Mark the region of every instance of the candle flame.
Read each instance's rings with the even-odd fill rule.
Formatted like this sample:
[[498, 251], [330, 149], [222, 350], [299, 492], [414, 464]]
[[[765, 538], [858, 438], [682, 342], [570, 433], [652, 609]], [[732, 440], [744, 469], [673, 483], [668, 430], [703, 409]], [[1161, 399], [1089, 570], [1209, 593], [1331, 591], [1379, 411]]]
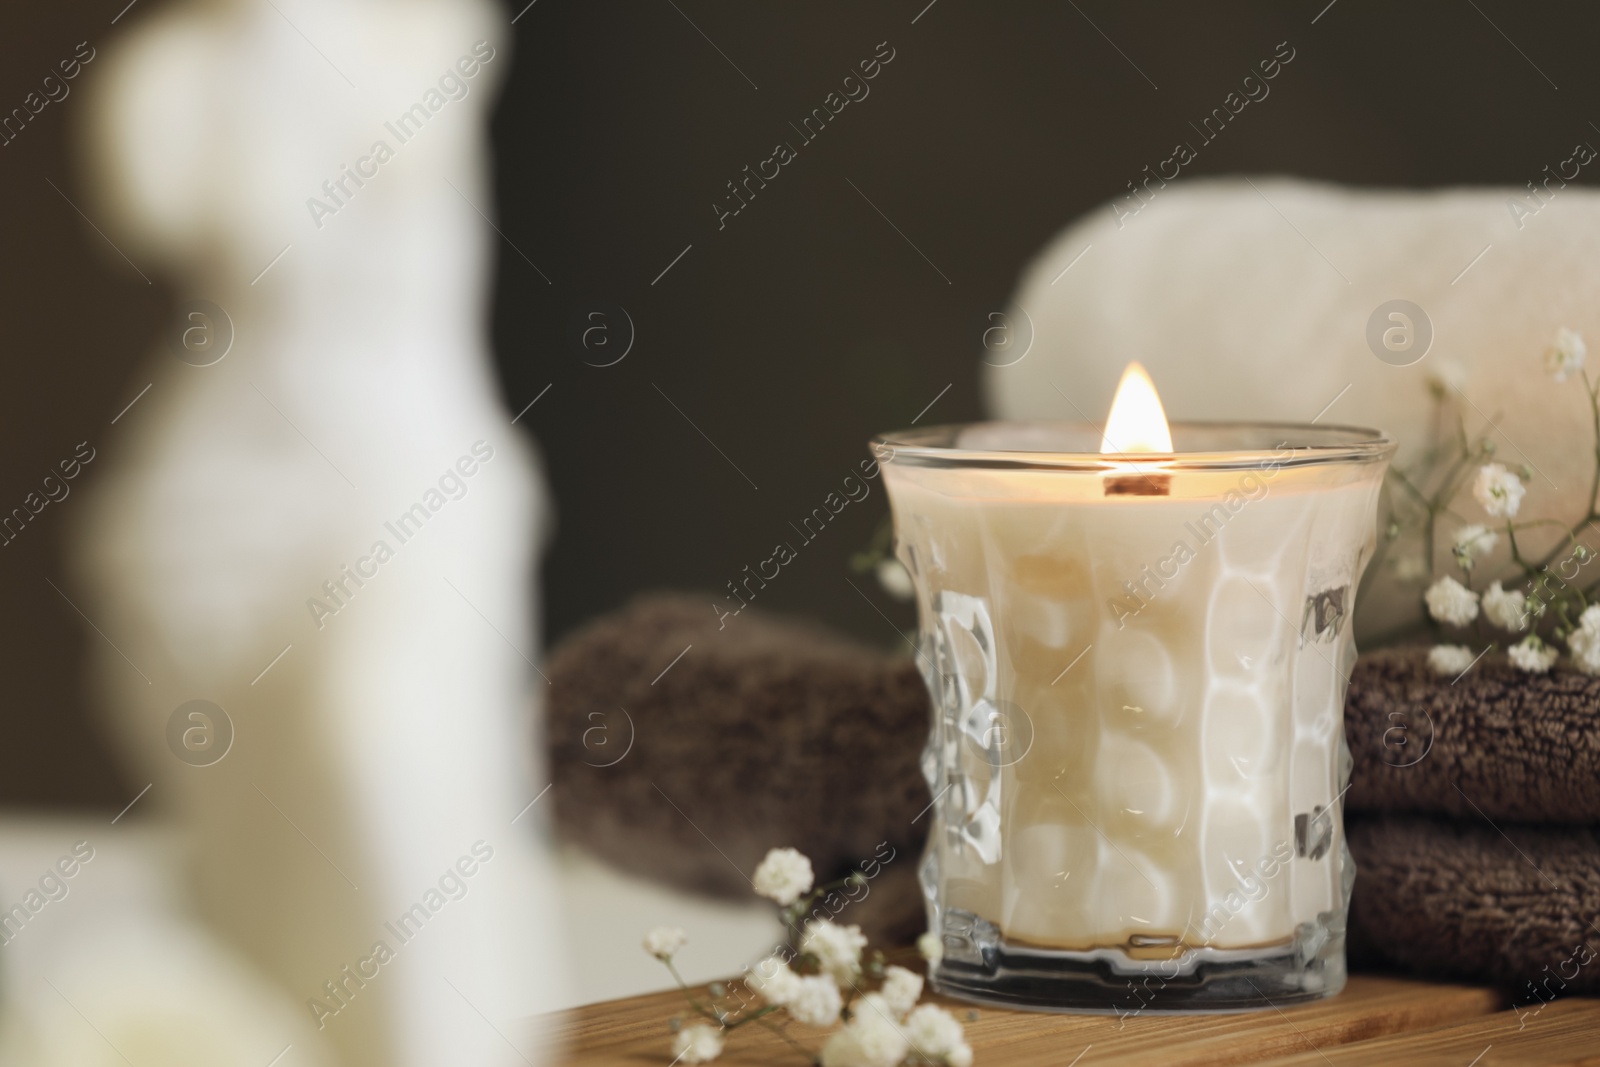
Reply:
[[1102, 438], [1100, 453], [1170, 453], [1174, 450], [1166, 416], [1153, 382], [1141, 364], [1135, 361], [1128, 364], [1117, 389]]

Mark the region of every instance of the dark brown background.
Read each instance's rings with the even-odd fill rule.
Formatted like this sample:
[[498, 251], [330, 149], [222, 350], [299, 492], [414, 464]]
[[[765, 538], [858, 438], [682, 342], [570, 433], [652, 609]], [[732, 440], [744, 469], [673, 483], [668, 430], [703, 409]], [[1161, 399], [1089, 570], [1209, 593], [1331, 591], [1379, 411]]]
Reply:
[[[558, 538], [546, 562], [544, 617], [553, 637], [648, 586], [715, 590], [759, 559], [861, 459], [870, 433], [906, 424], [949, 384], [924, 421], [955, 421], [980, 415], [976, 354], [985, 314], [1001, 308], [1021, 266], [1060, 226], [1117, 194], [1285, 39], [1298, 55], [1248, 122], [1229, 129], [1185, 174], [1284, 173], [1368, 185], [1523, 184], [1597, 132], [1596, 9], [1575, 3], [1528, 6], [1497, 0], [1390, 5], [1367, 2], [982, 4], [960, 0], [754, 5], [704, 0], [539, 0], [517, 20], [517, 63], [494, 120], [501, 227], [521, 252], [502, 242], [494, 329], [510, 411], [551, 387], [520, 422], [542, 447], [558, 506]], [[0, 510], [10, 510], [78, 440], [115, 448], [111, 419], [140, 389], [133, 371], [171, 311], [171, 293], [140, 278], [52, 187], [86, 204], [71, 148], [84, 80], [0, 153], [5, 220], [0, 299], [6, 374], [0, 397]], [[0, 802], [121, 807], [135, 792], [111, 764], [87, 710], [79, 666], [93, 633], [45, 580], [61, 583], [61, 533], [75, 501], [50, 506], [0, 557], [5, 732], [0, 754]], [[870, 641], [890, 643], [911, 612], [856, 576], [871, 605], [846, 584], [848, 555], [866, 545], [886, 508], [878, 490], [843, 513], [761, 596], [762, 605], [817, 617]], [[126, 0], [11, 6], [0, 32], [0, 111], [12, 107], [82, 39], [103, 50], [162, 1], [142, 0], [113, 28]], [[853, 103], [720, 233], [711, 205], [746, 163], [753, 166], [881, 40], [897, 52], [858, 105]], [[586, 366], [571, 325], [594, 302], [625, 308], [637, 334], [629, 357], [611, 368]], [[690, 243], [691, 250], [654, 286], [650, 282]]]

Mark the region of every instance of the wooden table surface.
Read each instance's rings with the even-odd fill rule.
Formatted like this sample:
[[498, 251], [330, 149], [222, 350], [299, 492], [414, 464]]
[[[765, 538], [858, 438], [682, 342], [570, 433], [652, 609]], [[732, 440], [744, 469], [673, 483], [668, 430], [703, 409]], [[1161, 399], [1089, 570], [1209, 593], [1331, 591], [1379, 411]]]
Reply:
[[[1203, 1016], [1117, 1016], [1059, 1015], [1005, 1011], [936, 997], [964, 1022], [976, 1067], [1146, 1067], [1191, 1067], [1248, 1064], [1270, 1067], [1335, 1067], [1396, 1064], [1411, 1067], [1600, 1067], [1600, 998], [1570, 998], [1513, 1010], [1502, 991], [1383, 975], [1355, 975], [1339, 996], [1312, 1005], [1246, 1014]], [[564, 1063], [579, 1067], [664, 1067], [671, 1062], [669, 1019], [686, 1011], [681, 992], [671, 991], [578, 1008], [548, 1021], [567, 1049]], [[732, 1033], [718, 1065], [804, 1065], [806, 1061], [769, 1031], [750, 1025]], [[793, 1023], [789, 1032], [813, 1050], [822, 1042]]]

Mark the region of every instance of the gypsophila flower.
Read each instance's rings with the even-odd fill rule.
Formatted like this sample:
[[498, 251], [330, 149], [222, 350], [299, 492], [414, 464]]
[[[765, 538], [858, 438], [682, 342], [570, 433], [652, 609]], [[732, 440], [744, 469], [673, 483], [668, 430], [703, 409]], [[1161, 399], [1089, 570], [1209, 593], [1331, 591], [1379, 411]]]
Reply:
[[879, 562], [876, 568], [876, 576], [883, 589], [898, 600], [911, 600], [916, 593], [911, 576], [905, 567], [898, 559], [888, 558]]
[[675, 1035], [672, 1046], [675, 1062], [690, 1064], [706, 1063], [715, 1060], [723, 1050], [724, 1040], [721, 1031], [707, 1024], [696, 1023], [685, 1027]]
[[1512, 665], [1525, 672], [1539, 674], [1547, 672], [1556, 660], [1558, 654], [1556, 649], [1546, 644], [1535, 635], [1530, 635], [1508, 649], [1508, 657]]
[[776, 848], [769, 851], [755, 872], [752, 880], [756, 893], [786, 907], [792, 904], [801, 896], [810, 891], [814, 883], [813, 868], [808, 858], [794, 848]]
[[860, 956], [868, 941], [857, 925], [841, 926], [829, 920], [813, 920], [807, 924], [800, 946], [800, 952], [813, 956], [821, 969], [846, 986], [860, 976]]
[[1491, 623], [1504, 630], [1517, 633], [1527, 627], [1526, 596], [1521, 590], [1504, 590], [1498, 579], [1483, 593], [1481, 602], [1484, 614]]
[[663, 926], [654, 928], [647, 933], [643, 941], [643, 948], [649, 954], [663, 960], [668, 960], [688, 942], [686, 932], [680, 928]]
[[1552, 374], [1556, 382], [1563, 382], [1571, 375], [1583, 369], [1586, 357], [1586, 345], [1581, 335], [1570, 329], [1564, 327], [1558, 330], [1552, 343], [1545, 353], [1545, 363], [1547, 371]]
[[904, 1029], [911, 1045], [922, 1058], [930, 1062], [947, 1064], [951, 1067], [969, 1067], [972, 1061], [972, 1051], [965, 1041], [963, 1027], [947, 1010], [927, 1003], [915, 1009], [905, 1020]]
[[843, 1004], [839, 986], [830, 974], [807, 976], [799, 979], [794, 994], [785, 1006], [789, 1014], [799, 1022], [816, 1027], [830, 1026], [838, 1021]]
[[822, 1050], [820, 1060], [822, 1067], [897, 1067], [905, 1057], [909, 1048], [907, 1036], [891, 1016], [890, 1009], [880, 994], [871, 993], [854, 1001], [851, 1006], [851, 1017], [848, 1023], [829, 1038]]
[[[666, 965], [693, 1011], [671, 1019], [673, 1063], [704, 1064], [720, 1058], [733, 1031], [754, 1020], [782, 1034], [791, 1020], [803, 1027], [786, 1041], [817, 1067], [972, 1067], [972, 1052], [958, 1023], [943, 1009], [919, 1010], [917, 1003], [925, 988], [924, 976], [904, 966], [886, 965], [881, 951], [863, 961], [868, 941], [858, 926], [814, 918], [806, 922], [795, 951], [783, 946], [745, 969], [744, 985], [766, 1003], [746, 1016], [741, 1013], [755, 1003], [738, 991], [743, 1007], [729, 1011], [727, 998], [736, 992], [719, 981], [706, 986], [709, 1004], [684, 982], [671, 959], [688, 941], [683, 929], [657, 926], [646, 934], [642, 946]], [[792, 847], [769, 850], [756, 872], [757, 891], [783, 906], [782, 919], [792, 928], [815, 897], [812, 863]], [[917, 943], [922, 954], [936, 967], [942, 954], [941, 940], [928, 932]], [[844, 986], [858, 990], [860, 981], [881, 979], [878, 990], [857, 996], [846, 1011]], [[805, 1047], [806, 1033], [817, 1033], [826, 1038], [817, 1052]], [[845, 885], [866, 885], [870, 876], [858, 871], [845, 880]], [[765, 1016], [781, 1011], [783, 1017], [766, 1022]]]
[[1498, 541], [1498, 534], [1481, 524], [1472, 524], [1458, 528], [1451, 548], [1459, 565], [1465, 570], [1471, 570], [1474, 562], [1492, 552]]
[[928, 962], [930, 969], [936, 969], [942, 960], [943, 950], [942, 939], [930, 930], [917, 937], [916, 946], [921, 956]]
[[1473, 483], [1473, 496], [1490, 516], [1510, 519], [1516, 515], [1525, 492], [1525, 486], [1518, 476], [1499, 463], [1489, 463], [1481, 466]]
[[1425, 593], [1425, 601], [1430, 615], [1439, 622], [1458, 627], [1471, 623], [1479, 614], [1478, 594], [1463, 586], [1452, 577], [1446, 576], [1435, 582]]
[[771, 955], [748, 969], [745, 979], [746, 985], [770, 1003], [779, 1006], [787, 1005], [798, 994], [801, 980], [779, 955]]
[[1429, 650], [1427, 664], [1434, 673], [1446, 676], [1456, 676], [1467, 670], [1474, 663], [1475, 655], [1469, 647], [1456, 645], [1438, 645]]
[[1429, 391], [1436, 399], [1443, 400], [1453, 391], [1464, 390], [1467, 376], [1465, 369], [1459, 362], [1445, 358], [1430, 361], [1431, 365], [1425, 373], [1425, 380]]
[[899, 966], [890, 966], [885, 969], [884, 979], [880, 992], [896, 1018], [902, 1018], [914, 1008], [922, 993], [924, 982], [923, 976]]
[[1579, 617], [1579, 625], [1568, 635], [1567, 642], [1571, 657], [1578, 668], [1589, 675], [1600, 674], [1600, 603], [1587, 607]]

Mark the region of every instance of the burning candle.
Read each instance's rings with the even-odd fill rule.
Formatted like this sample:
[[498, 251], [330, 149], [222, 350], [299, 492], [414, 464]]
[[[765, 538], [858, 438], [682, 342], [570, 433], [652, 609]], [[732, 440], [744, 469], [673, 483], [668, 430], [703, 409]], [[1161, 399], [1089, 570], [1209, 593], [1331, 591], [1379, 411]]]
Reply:
[[1343, 840], [1338, 803], [1350, 771], [1341, 718], [1345, 685], [1355, 655], [1350, 620], [1356, 586], [1374, 548], [1376, 503], [1392, 445], [1380, 432], [1342, 427], [1276, 424], [1168, 424], [1150, 377], [1130, 364], [1103, 429], [1056, 423], [992, 423], [891, 433], [875, 440], [894, 514], [898, 552], [917, 586], [921, 665], [934, 699], [934, 723], [923, 764], [934, 796], [934, 820], [921, 872], [931, 927], [945, 945], [935, 984], [951, 994], [1021, 1006], [1112, 1011], [1234, 1009], [1325, 997], [1343, 986], [1345, 920], [1354, 869]]

